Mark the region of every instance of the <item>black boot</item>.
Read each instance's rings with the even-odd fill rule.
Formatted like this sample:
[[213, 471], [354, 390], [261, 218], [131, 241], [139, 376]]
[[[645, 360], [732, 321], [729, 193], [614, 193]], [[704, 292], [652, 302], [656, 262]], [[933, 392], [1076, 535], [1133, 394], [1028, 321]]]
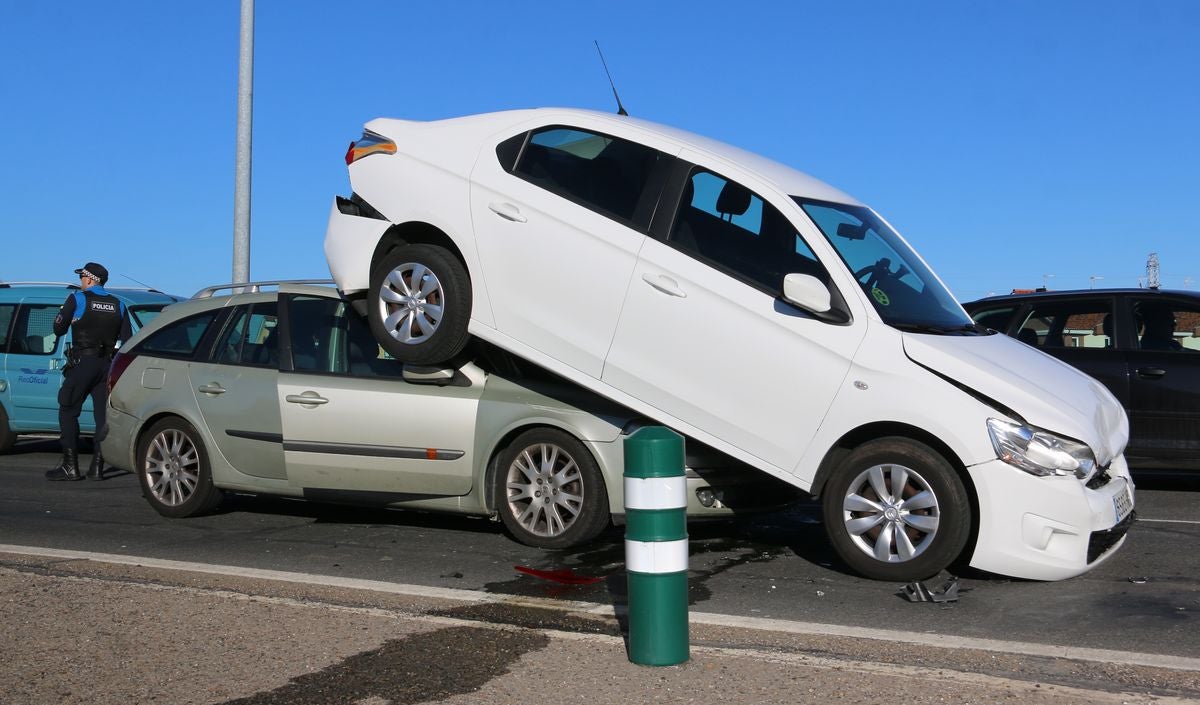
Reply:
[[85, 479], [78, 467], [78, 455], [76, 450], [72, 449], [64, 449], [62, 452], [62, 460], [59, 465], [45, 474], [47, 480], [56, 481], [68, 480], [72, 481]]
[[90, 465], [86, 475], [87, 479], [96, 481], [100, 481], [104, 479], [104, 461], [98, 444], [96, 444]]

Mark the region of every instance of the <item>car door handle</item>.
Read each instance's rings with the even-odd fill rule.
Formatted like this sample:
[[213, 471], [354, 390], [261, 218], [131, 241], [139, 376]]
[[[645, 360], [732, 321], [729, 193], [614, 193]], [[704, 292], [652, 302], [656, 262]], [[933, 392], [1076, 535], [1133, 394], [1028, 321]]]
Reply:
[[687, 294], [681, 289], [673, 278], [665, 275], [656, 275], [647, 273], [642, 275], [643, 280], [654, 288], [669, 295], [682, 298], [686, 298]]
[[506, 220], [522, 223], [527, 222], [527, 218], [522, 215], [518, 207], [510, 203], [492, 202], [487, 206], [490, 210]]
[[219, 395], [225, 393], [226, 390], [218, 383], [208, 383], [210, 384], [205, 384], [198, 387], [198, 391], [210, 395]]
[[314, 392], [309, 391], [299, 395], [289, 395], [285, 396], [285, 400], [290, 403], [305, 405], [320, 405], [328, 403], [329, 400], [320, 396]]
[[1138, 368], [1136, 371], [1139, 377], [1146, 379], [1157, 379], [1165, 376], [1166, 370], [1161, 368], [1149, 367], [1144, 368]]

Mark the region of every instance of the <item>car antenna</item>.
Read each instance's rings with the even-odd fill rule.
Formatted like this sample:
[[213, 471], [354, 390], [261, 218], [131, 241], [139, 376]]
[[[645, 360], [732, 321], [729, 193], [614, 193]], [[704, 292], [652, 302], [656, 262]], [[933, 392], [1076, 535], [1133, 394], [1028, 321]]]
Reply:
[[147, 289], [152, 289], [154, 288], [134, 278], [124, 274], [118, 274], [122, 277], [130, 280], [134, 282]]
[[618, 114], [622, 116], [628, 116], [628, 113], [623, 106], [620, 99], [614, 82], [608, 68], [604, 57], [597, 40], [594, 40], [595, 45], [599, 54], [615, 98], [618, 106]]

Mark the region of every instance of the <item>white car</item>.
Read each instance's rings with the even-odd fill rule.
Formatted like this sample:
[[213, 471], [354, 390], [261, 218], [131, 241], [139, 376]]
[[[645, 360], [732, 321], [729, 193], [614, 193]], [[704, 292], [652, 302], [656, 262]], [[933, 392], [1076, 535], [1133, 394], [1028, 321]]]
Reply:
[[1082, 573], [1113, 553], [1133, 520], [1133, 486], [1123, 457], [1129, 421], [1107, 389], [1074, 369], [1013, 340], [976, 326], [916, 252], [874, 211], [837, 189], [771, 160], [690, 133], [630, 117], [567, 109], [537, 109], [429, 122], [374, 119], [346, 154], [354, 194], [333, 203], [324, 249], [336, 286], [366, 312], [376, 339], [397, 359], [423, 364], [452, 358], [473, 334], [820, 497], [831, 542], [850, 567], [873, 578], [899, 580], [926, 578], [960, 559], [973, 567], [1024, 578], [1061, 579]]

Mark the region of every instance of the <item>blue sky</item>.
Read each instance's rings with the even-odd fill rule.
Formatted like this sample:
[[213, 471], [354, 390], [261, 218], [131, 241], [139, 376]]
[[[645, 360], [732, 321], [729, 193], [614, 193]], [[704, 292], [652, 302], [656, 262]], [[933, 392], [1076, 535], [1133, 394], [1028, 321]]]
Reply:
[[[256, 4], [251, 275], [255, 279], [328, 277], [321, 246], [331, 199], [350, 190], [342, 155], [365, 121], [378, 116], [430, 119], [503, 109], [557, 105], [611, 110], [613, 100], [592, 42], [599, 39], [626, 107], [633, 115], [691, 130], [770, 156], [833, 184], [873, 206], [913, 243], [961, 300], [1049, 283], [1052, 289], [1097, 286], [1136, 286], [1150, 252], [1158, 252], [1164, 287], [1200, 289], [1200, 235], [1193, 212], [1200, 197], [1200, 2], [1184, 0], [743, 2], [327, 2], [258, 0]], [[66, 280], [86, 260], [106, 264], [118, 285], [140, 281], [180, 295], [231, 279], [239, 2], [235, 0], [136, 0], [40, 2], [0, 1], [0, 241], [0, 280]]]

